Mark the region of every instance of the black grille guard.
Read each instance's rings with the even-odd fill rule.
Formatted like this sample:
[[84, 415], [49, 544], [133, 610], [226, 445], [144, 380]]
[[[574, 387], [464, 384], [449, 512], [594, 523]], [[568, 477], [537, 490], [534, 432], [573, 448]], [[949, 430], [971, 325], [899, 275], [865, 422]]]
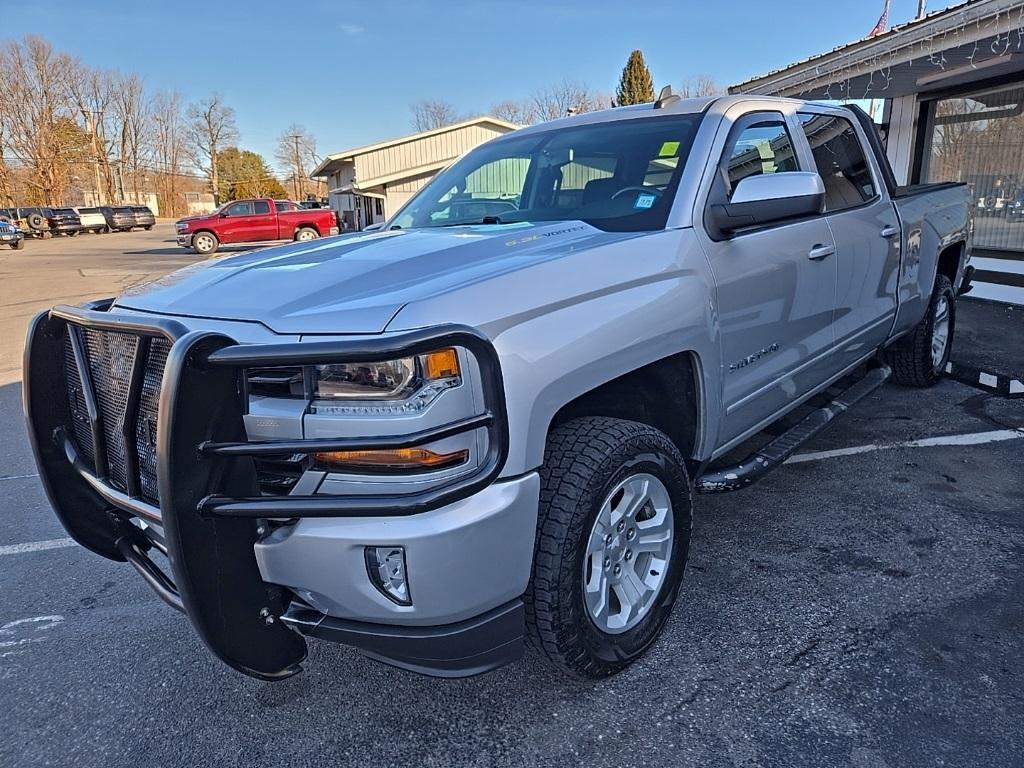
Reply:
[[[258, 519], [279, 518], [412, 515], [466, 498], [491, 483], [503, 469], [509, 448], [503, 383], [497, 354], [488, 340], [470, 327], [451, 325], [377, 338], [283, 344], [240, 344], [220, 333], [187, 330], [179, 321], [108, 312], [110, 301], [78, 307], [60, 306], [37, 315], [30, 325], [24, 365], [24, 401], [31, 443], [49, 501], [68, 533], [81, 545], [110, 559], [129, 562], [165, 602], [184, 612], [212, 652], [235, 669], [258, 678], [275, 681], [295, 674], [306, 654], [305, 640], [278, 620], [287, 608], [287, 596], [281, 588], [263, 582], [254, 556]], [[431, 429], [399, 437], [264, 441], [247, 441], [242, 418], [248, 404], [243, 369], [253, 367], [373, 361], [418, 354], [449, 346], [466, 348], [478, 362], [485, 405], [484, 413]], [[111, 486], [79, 457], [70, 428], [72, 416], [65, 391], [63, 343], [70, 325], [167, 339], [171, 344], [160, 393], [156, 440], [160, 507]], [[436, 488], [402, 495], [311, 495], [259, 496], [254, 458], [266, 454], [412, 447], [479, 428], [487, 429], [487, 451], [476, 470]], [[173, 577], [166, 576], [146, 553], [155, 548], [167, 556]], [[147, 534], [131, 521], [134, 516], [162, 528], [163, 536]], [[140, 393], [134, 383], [129, 394], [128, 414]], [[94, 434], [98, 409], [86, 403]], [[100, 455], [93, 464], [99, 473], [105, 463]], [[86, 372], [82, 391], [91, 392]]]

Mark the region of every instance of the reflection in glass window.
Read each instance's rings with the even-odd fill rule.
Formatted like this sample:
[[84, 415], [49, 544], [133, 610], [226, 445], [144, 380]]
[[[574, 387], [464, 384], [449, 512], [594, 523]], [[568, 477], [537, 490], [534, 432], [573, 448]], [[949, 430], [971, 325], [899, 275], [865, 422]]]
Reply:
[[740, 181], [750, 176], [799, 170], [793, 147], [783, 120], [763, 120], [748, 126], [727, 144], [726, 151], [730, 195]]
[[801, 113], [800, 118], [803, 129], [811, 148], [817, 170], [823, 181], [826, 193], [826, 212], [832, 212], [858, 206], [875, 197], [877, 193], [863, 148], [851, 121], [832, 115]]

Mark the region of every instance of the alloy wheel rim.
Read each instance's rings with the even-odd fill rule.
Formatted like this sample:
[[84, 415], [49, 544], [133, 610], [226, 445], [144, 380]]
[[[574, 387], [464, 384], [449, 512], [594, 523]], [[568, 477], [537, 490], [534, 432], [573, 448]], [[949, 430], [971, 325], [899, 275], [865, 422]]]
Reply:
[[312, 233], [308, 232], [303, 232], [298, 236], [299, 241], [309, 241], [313, 239]]
[[205, 250], [209, 249], [212, 245], [212, 240], [207, 236], [200, 236], [197, 241], [197, 247], [201, 250]]
[[608, 495], [602, 504], [589, 536], [583, 562], [583, 595], [588, 616], [598, 629], [610, 635], [631, 630], [649, 614], [665, 582], [671, 558], [674, 530], [673, 508], [668, 490], [662, 481], [650, 474], [640, 473], [625, 478]]
[[936, 303], [932, 334], [931, 354], [933, 367], [937, 369], [941, 366], [945, 355], [949, 334], [949, 302], [943, 294]]

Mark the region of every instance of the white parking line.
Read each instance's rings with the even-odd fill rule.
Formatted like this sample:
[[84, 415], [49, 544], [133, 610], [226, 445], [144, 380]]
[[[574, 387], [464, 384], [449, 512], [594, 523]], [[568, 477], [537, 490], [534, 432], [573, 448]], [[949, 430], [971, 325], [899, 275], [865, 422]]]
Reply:
[[70, 538], [62, 538], [17, 544], [0, 546], [0, 556], [17, 554], [69, 547], [76, 546], [76, 542]]
[[31, 474], [27, 474], [7, 476], [0, 476], [0, 481], [33, 478], [37, 478], [39, 477], [38, 473], [33, 473]]
[[806, 462], [896, 448], [914, 448], [940, 446], [975, 445], [1018, 439], [1024, 439], [1024, 428], [1012, 429], [925, 438], [916, 440], [879, 444], [871, 444], [831, 450], [798, 454], [791, 457], [785, 462], [786, 464]]

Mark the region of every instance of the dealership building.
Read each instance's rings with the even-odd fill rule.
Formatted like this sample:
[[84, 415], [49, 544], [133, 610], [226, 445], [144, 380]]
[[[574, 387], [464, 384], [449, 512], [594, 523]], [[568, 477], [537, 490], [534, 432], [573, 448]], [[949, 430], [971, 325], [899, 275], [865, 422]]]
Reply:
[[899, 183], [957, 181], [969, 184], [975, 215], [973, 263], [976, 267], [974, 296], [1024, 304], [1024, 4], [1019, 0], [971, 0], [735, 85], [729, 92], [774, 95], [815, 100], [854, 101], [870, 109], [881, 129], [890, 161]]
[[435, 129], [377, 143], [332, 153], [321, 162], [310, 176], [327, 181], [331, 207], [337, 210], [345, 228], [360, 230], [369, 225], [382, 222], [394, 213], [438, 172], [464, 153], [484, 142], [516, 129], [516, 125], [493, 117], [483, 116]]

